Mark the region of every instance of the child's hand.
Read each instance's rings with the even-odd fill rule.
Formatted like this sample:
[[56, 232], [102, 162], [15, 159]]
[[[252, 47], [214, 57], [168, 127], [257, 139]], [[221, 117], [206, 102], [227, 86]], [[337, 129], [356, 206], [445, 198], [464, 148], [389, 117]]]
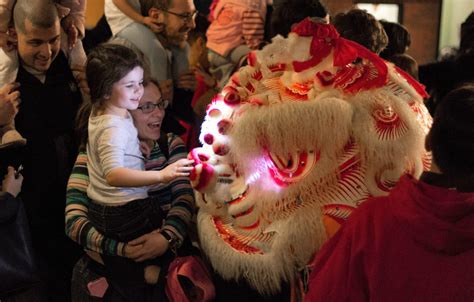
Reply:
[[164, 23], [159, 22], [158, 19], [147, 16], [146, 16], [142, 18], [142, 23], [150, 28], [153, 33], [159, 33], [163, 31], [164, 27]]
[[9, 193], [15, 197], [17, 197], [17, 196], [21, 190], [22, 183], [23, 179], [23, 176], [19, 173], [16, 179], [15, 174], [15, 169], [9, 165], [8, 169], [8, 173], [6, 174], [2, 183], [2, 190]]
[[167, 166], [166, 168], [160, 171], [161, 177], [160, 182], [162, 182], [166, 183], [171, 181], [178, 177], [189, 176], [190, 172], [193, 170], [193, 166], [194, 160], [185, 159], [181, 159], [176, 162]]
[[16, 49], [17, 44], [17, 40], [15, 36], [10, 34], [9, 32], [0, 32], [0, 48], [2, 48], [7, 52], [9, 52], [15, 49]]
[[177, 82], [176, 86], [181, 89], [190, 90], [194, 91], [196, 89], [197, 85], [197, 81], [193, 70], [188, 70], [190, 71], [185, 72], [179, 76], [178, 82]]

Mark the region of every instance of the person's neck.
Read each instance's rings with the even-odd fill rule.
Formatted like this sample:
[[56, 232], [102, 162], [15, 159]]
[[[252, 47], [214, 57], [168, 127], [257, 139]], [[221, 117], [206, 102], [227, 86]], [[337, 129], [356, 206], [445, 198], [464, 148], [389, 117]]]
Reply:
[[33, 68], [26, 65], [27, 64], [22, 64], [22, 66], [25, 70], [36, 78], [43, 84], [45, 83], [46, 77], [46, 71], [39, 71]]
[[103, 114], [111, 115], [123, 118], [128, 118], [128, 114], [129, 114], [127, 109], [120, 108], [118, 107], [112, 106], [105, 104], [105, 105], [103, 109]]

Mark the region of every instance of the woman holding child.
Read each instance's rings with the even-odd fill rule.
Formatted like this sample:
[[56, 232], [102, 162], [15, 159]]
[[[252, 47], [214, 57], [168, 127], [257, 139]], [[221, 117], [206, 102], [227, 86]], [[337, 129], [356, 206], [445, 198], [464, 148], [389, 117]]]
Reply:
[[[88, 253], [98, 261], [83, 259], [92, 263], [92, 275], [107, 276], [108, 288], [105, 292], [104, 279], [92, 280], [88, 287], [89, 294], [98, 297], [103, 296], [104, 300], [121, 301], [136, 300], [145, 301], [164, 298], [164, 279], [169, 264], [175, 256], [175, 252], [187, 238], [194, 210], [193, 192], [187, 177], [193, 162], [185, 159], [187, 154], [183, 142], [174, 134], [161, 134], [161, 125], [168, 102], [162, 99], [160, 90], [155, 82], [147, 82], [143, 88], [143, 66], [131, 50], [120, 45], [100, 45], [89, 57], [87, 69], [90, 73], [99, 58], [102, 68], [109, 69], [106, 76], [98, 76], [98, 69], [87, 75], [92, 96], [96, 88], [104, 90], [93, 98], [92, 104], [100, 99], [103, 107], [92, 107], [92, 115], [85, 111], [82, 116], [83, 124], [94, 125], [94, 120], [102, 115], [106, 118], [128, 123], [133, 120], [126, 130], [132, 132], [127, 140], [119, 142], [120, 138], [114, 127], [104, 132], [113, 136], [90, 134], [97, 129], [89, 129], [89, 147], [79, 154], [68, 184], [66, 215], [66, 234], [94, 254]], [[102, 175], [101, 183], [103, 192], [127, 190], [134, 192], [137, 186], [148, 191], [141, 195], [132, 194], [117, 204], [108, 204], [102, 200], [90, 199], [90, 190]], [[74, 272], [72, 295], [78, 301], [90, 300], [82, 293], [85, 285], [74, 279], [79, 273]], [[101, 156], [107, 156], [108, 152], [116, 153], [112, 158], [120, 158], [106, 171], [100, 171], [102, 164]], [[97, 159], [96, 176], [90, 183], [91, 163]], [[144, 166], [145, 170], [125, 166], [131, 160]], [[109, 177], [118, 168], [119, 180]], [[133, 138], [134, 130], [140, 140], [140, 148]], [[133, 148], [135, 153], [140, 150], [139, 154], [130, 153], [127, 148]], [[112, 149], [121, 145], [123, 149], [117, 150]], [[139, 175], [127, 180], [128, 175]], [[106, 262], [105, 268], [98, 262]], [[87, 128], [79, 125], [81, 131]], [[119, 200], [114, 197], [111, 201]]]

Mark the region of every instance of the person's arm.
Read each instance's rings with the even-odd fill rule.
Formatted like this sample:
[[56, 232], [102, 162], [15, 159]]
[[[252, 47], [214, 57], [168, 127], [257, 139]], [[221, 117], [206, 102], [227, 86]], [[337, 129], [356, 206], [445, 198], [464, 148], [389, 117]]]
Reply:
[[[152, 259], [163, 254], [169, 248], [168, 239], [163, 236], [167, 236], [176, 240], [178, 244], [173, 247], [178, 248], [188, 234], [195, 209], [195, 204], [193, 190], [187, 177], [182, 177], [176, 179], [165, 187], [161, 186], [150, 189], [149, 194], [155, 196], [159, 200], [167, 200], [171, 197], [171, 204], [164, 224], [162, 228], [159, 232], [153, 232], [142, 236], [130, 242], [129, 245], [133, 247], [141, 244], [143, 247], [130, 254], [130, 257], [136, 261], [143, 261], [148, 259]], [[183, 142], [179, 137], [173, 134], [168, 140], [169, 152], [169, 158], [168, 160], [157, 144], [151, 153], [150, 159], [147, 163], [147, 169], [156, 169], [160, 170], [167, 166], [168, 162], [173, 162], [182, 160], [187, 157], [187, 152]], [[164, 235], [160, 232], [167, 233]]]
[[85, 34], [85, 14], [86, 4], [87, 0], [60, 0], [60, 4], [70, 9], [69, 13], [62, 21], [65, 32], [69, 33], [71, 29], [71, 26], [74, 26], [77, 31], [77, 38], [82, 39]]
[[140, 12], [135, 11], [135, 9], [126, 1], [128, 0], [112, 0], [112, 1], [117, 7], [121, 11], [127, 16], [136, 22], [143, 24], [149, 27], [150, 27], [150, 29], [156, 33], [162, 31], [163, 27], [163, 23], [159, 22], [157, 18], [153, 18], [149, 16], [144, 16], [140, 14]]
[[100, 126], [105, 129], [97, 129], [98, 133], [94, 140], [97, 141], [96, 146], [100, 166], [103, 170], [106, 182], [111, 186], [118, 187], [138, 187], [149, 186], [158, 183], [167, 183], [177, 177], [188, 176], [192, 168], [192, 161], [185, 159], [169, 165], [165, 169], [158, 171], [144, 171], [125, 167], [125, 159], [128, 146], [134, 143], [132, 138], [126, 127], [133, 127], [133, 125], [116, 121], [111, 121], [107, 126]]
[[104, 236], [100, 233], [97, 230], [88, 219], [88, 207], [91, 201], [87, 195], [87, 189], [89, 182], [89, 177], [87, 167], [87, 154], [84, 152], [80, 152], [75, 163], [67, 185], [66, 202], [65, 217], [66, 221], [65, 228], [66, 234], [74, 241], [87, 249], [103, 254], [124, 256], [125, 243], [114, 240]]
[[20, 100], [20, 93], [18, 89], [20, 85], [19, 83], [11, 83], [0, 88], [0, 128], [7, 126], [12, 124], [15, 116], [18, 111], [18, 108]]
[[[170, 186], [171, 188], [171, 207], [168, 213], [162, 230], [168, 231], [182, 242], [188, 234], [195, 211], [195, 205], [194, 192], [188, 177], [180, 177], [171, 182]], [[172, 135], [169, 140], [169, 158], [168, 162], [171, 163], [175, 162], [187, 157], [187, 151], [184, 143], [177, 135]]]
[[0, 0], [0, 32], [2, 32], [6, 33], [8, 29], [8, 24], [9, 26], [12, 16], [12, 11], [15, 0]]
[[131, 169], [122, 167], [113, 169], [108, 173], [106, 175], [106, 180], [109, 185], [119, 187], [136, 187], [147, 186], [159, 183], [166, 183], [178, 177], [188, 176], [193, 167], [191, 166], [192, 162], [186, 159], [183, 159], [168, 166], [164, 169], [160, 171], [144, 171]]
[[[154, 189], [150, 189], [149, 194], [156, 196], [159, 201], [161, 194], [169, 196], [171, 193], [171, 207], [168, 213], [163, 228], [159, 231], [151, 232], [131, 241], [127, 244], [127, 248], [134, 251], [127, 253], [128, 257], [136, 261], [142, 261], [155, 258], [164, 254], [169, 247], [168, 241], [161, 232], [165, 232], [171, 237], [181, 242], [187, 236], [191, 223], [195, 208], [194, 195], [188, 177], [179, 177], [163, 188], [163, 184]], [[168, 142], [169, 144], [169, 161], [157, 144], [151, 152], [149, 161], [147, 163], [147, 169], [163, 170], [169, 167], [168, 162], [174, 163], [184, 161], [186, 161], [187, 153], [183, 142], [178, 136], [173, 135]]]

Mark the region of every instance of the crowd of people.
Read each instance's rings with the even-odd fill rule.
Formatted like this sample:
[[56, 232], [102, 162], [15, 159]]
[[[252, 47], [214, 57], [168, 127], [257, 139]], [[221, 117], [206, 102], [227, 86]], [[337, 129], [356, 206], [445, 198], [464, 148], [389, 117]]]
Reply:
[[[431, 171], [423, 173], [419, 180], [404, 175], [390, 195], [368, 201], [355, 211], [343, 226], [323, 247], [308, 267], [311, 273], [303, 290], [306, 301], [389, 301], [394, 300], [471, 301], [474, 297], [474, 269], [470, 264], [474, 259], [474, 129], [474, 13], [462, 24], [460, 52], [453, 60], [420, 67], [406, 52], [411, 43], [409, 31], [401, 24], [377, 20], [366, 11], [355, 9], [334, 16], [317, 0], [252, 1], [248, 0], [214, 0], [208, 16], [199, 13], [192, 0], [105, 0], [105, 17], [110, 35], [96, 40], [103, 42], [92, 46], [84, 27], [85, 1], [10, 0], [0, 2], [0, 149], [19, 145], [24, 149], [21, 166], [7, 166], [0, 194], [0, 226], [11, 221], [22, 204], [26, 211], [38, 278], [33, 282], [0, 292], [0, 301], [174, 301], [166, 290], [168, 266], [177, 256], [194, 255], [204, 260], [196, 233], [196, 206], [190, 181], [194, 160], [187, 159], [188, 151], [200, 145], [199, 132], [207, 107], [229, 80], [233, 72], [246, 65], [248, 54], [269, 44], [275, 35], [288, 36], [292, 25], [309, 17], [332, 23], [342, 37], [356, 42], [394, 64], [426, 86], [431, 96], [426, 102], [434, 120], [425, 145], [432, 153]], [[213, 275], [216, 301], [290, 301], [296, 286], [287, 283], [277, 295], [264, 296], [242, 282], [224, 280], [220, 275]], [[187, 291], [189, 301], [203, 301], [192, 297], [193, 290]]]

